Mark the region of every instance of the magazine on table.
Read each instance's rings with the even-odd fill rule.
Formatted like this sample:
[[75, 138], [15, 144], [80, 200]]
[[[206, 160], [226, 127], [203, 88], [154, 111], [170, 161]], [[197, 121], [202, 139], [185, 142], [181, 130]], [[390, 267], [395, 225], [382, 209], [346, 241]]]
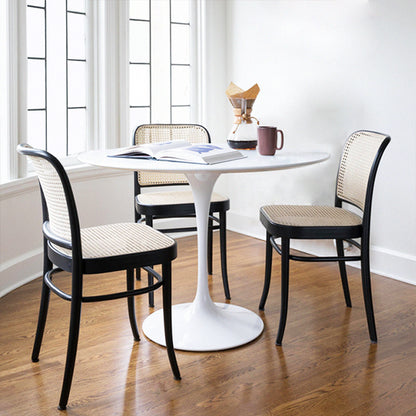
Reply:
[[237, 150], [209, 143], [199, 144], [192, 144], [185, 141], [178, 140], [174, 141], [137, 145], [122, 149], [118, 149], [117, 153], [109, 155], [111, 157], [136, 158], [154, 159], [158, 160], [183, 162], [205, 164], [214, 164], [247, 157]]

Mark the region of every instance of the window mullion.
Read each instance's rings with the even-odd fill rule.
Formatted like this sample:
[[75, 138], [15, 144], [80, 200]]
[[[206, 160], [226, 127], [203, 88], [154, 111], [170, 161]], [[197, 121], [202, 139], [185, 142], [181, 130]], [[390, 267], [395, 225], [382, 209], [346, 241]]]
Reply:
[[97, 81], [98, 87], [98, 118], [100, 121], [98, 128], [98, 135], [99, 147], [104, 148], [121, 146], [124, 142], [127, 135], [126, 121], [127, 107], [125, 94], [127, 78], [126, 74], [128, 58], [126, 50], [127, 29], [125, 27], [128, 23], [128, 7], [127, 2], [99, 2], [99, 38], [96, 44], [98, 48], [98, 61], [100, 68]]
[[118, 64], [119, 102], [119, 140], [117, 144], [119, 146], [127, 146], [131, 144], [131, 139], [129, 136], [129, 93], [128, 89], [129, 81], [129, 12], [129, 5], [127, 1], [125, 2], [119, 2], [119, 9], [118, 30], [119, 36], [118, 55], [117, 60]]
[[9, 24], [8, 29], [9, 44], [8, 57], [8, 100], [9, 104], [8, 119], [9, 147], [8, 151], [9, 171], [9, 179], [14, 179], [25, 176], [27, 169], [25, 160], [17, 155], [16, 146], [27, 141], [26, 102], [26, 82], [27, 78], [26, 57], [26, 3], [22, 0], [7, 2], [8, 6], [8, 20]]
[[99, 62], [100, 31], [99, 27], [99, 2], [86, 1], [86, 12], [88, 16], [88, 22], [86, 36], [87, 76], [87, 83], [88, 85], [86, 101], [88, 110], [87, 115], [87, 141], [86, 146], [87, 150], [99, 149], [99, 124], [99, 78], [98, 74]]
[[172, 96], [173, 89], [172, 88], [172, 23], [173, 25], [172, 18], [172, 5], [171, 0], [169, 0], [169, 105], [170, 119], [170, 123], [172, 123], [172, 107], [173, 103]]
[[190, 20], [191, 24], [190, 29], [190, 54], [191, 64], [193, 68], [191, 72], [191, 86], [192, 90], [191, 99], [191, 121], [206, 124], [205, 114], [203, 102], [204, 102], [206, 94], [204, 78], [206, 81], [206, 74], [204, 74], [205, 64], [206, 41], [205, 37], [206, 25], [205, 19], [206, 15], [206, 4], [201, 0], [196, 0], [194, 5], [191, 9], [191, 13]]
[[66, 69], [65, 78], [66, 85], [65, 92], [66, 92], [65, 97], [66, 126], [65, 145], [65, 155], [68, 156], [69, 150], [69, 108], [68, 110], [69, 105], [68, 76], [68, 0], [65, 0], [65, 30], [66, 34], [65, 39], [66, 48], [65, 57], [65, 71]]

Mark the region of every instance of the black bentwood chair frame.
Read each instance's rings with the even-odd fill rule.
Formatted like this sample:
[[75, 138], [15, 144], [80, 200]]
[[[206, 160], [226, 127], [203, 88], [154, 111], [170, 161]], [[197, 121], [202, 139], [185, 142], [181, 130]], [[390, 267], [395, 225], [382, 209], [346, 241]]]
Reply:
[[[139, 171], [134, 173], [135, 221], [140, 223], [144, 221], [149, 226], [154, 227], [154, 220], [165, 218], [178, 218], [195, 217], [195, 209], [193, 197], [191, 190], [184, 191], [152, 192], [141, 193], [143, 188], [166, 186], [189, 185], [184, 174]], [[174, 140], [183, 140], [193, 143], [211, 143], [210, 134], [205, 127], [195, 124], [146, 124], [136, 127], [133, 139], [133, 145], [164, 142]], [[222, 279], [226, 299], [231, 299], [227, 271], [226, 238], [226, 212], [230, 207], [230, 200], [226, 197], [213, 192], [211, 200], [208, 224], [208, 273], [212, 275], [213, 251], [213, 230], [219, 229], [220, 237], [220, 248]], [[196, 227], [180, 227], [182, 228], [157, 229], [164, 233], [171, 233], [196, 231]], [[154, 307], [153, 294], [149, 293], [149, 305]], [[137, 278], [140, 279], [140, 270], [137, 270]], [[153, 277], [149, 275], [149, 285]], [[218, 217], [213, 214], [218, 212]]]
[[[363, 293], [368, 327], [371, 341], [376, 344], [377, 338], [372, 298], [369, 251], [372, 197], [377, 169], [385, 149], [391, 140], [389, 136], [376, 132], [361, 130], [352, 134], [345, 144], [338, 172], [335, 199], [335, 207], [278, 205], [264, 206], [260, 209], [260, 220], [266, 229], [266, 261], [264, 286], [259, 309], [264, 310], [270, 284], [273, 247], [281, 256], [281, 312], [276, 344], [281, 346], [287, 318], [289, 283], [289, 260], [313, 262], [338, 261], [346, 306], [351, 308], [351, 302], [345, 265], [345, 261], [360, 261]], [[290, 254], [290, 239], [336, 239], [337, 256], [323, 257], [309, 257]], [[344, 240], [360, 249], [360, 255], [352, 256], [344, 256]], [[359, 209], [362, 215], [358, 215], [342, 207], [344, 202]], [[274, 240], [281, 237], [281, 248]], [[361, 238], [361, 245], [355, 240], [356, 238]]]
[[[27, 145], [18, 145], [17, 151], [31, 160], [38, 176], [41, 192], [43, 216], [43, 283], [37, 330], [32, 353], [32, 362], [38, 361], [46, 320], [51, 291], [63, 299], [71, 302], [70, 325], [65, 370], [59, 405], [60, 410], [66, 409], [74, 370], [79, 334], [81, 310], [81, 303], [127, 298], [129, 319], [135, 341], [140, 341], [135, 314], [134, 296], [152, 292], [160, 287], [163, 287], [163, 305], [165, 334], [168, 356], [175, 379], [180, 380], [180, 374], [173, 347], [171, 313], [171, 263], [177, 254], [176, 242], [169, 237], [143, 224], [128, 223], [105, 225], [81, 229], [74, 197], [68, 176], [58, 159], [46, 151], [34, 149]], [[90, 296], [83, 296], [83, 275], [110, 272], [126, 269], [126, 291]], [[134, 289], [134, 271], [135, 267], [142, 267], [156, 279], [156, 283], [139, 289]], [[53, 284], [53, 275], [60, 271], [72, 272], [72, 284], [71, 293], [66, 293]], [[162, 264], [162, 276], [148, 265]]]

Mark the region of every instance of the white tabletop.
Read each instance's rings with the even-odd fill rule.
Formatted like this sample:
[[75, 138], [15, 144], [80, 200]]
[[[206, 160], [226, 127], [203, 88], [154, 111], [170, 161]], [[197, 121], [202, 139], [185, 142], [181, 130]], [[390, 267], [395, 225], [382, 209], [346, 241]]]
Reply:
[[79, 160], [85, 163], [93, 165], [111, 168], [130, 170], [157, 171], [171, 172], [192, 173], [202, 172], [221, 173], [267, 171], [292, 168], [315, 163], [321, 162], [329, 158], [329, 154], [324, 152], [293, 152], [279, 151], [273, 156], [260, 156], [256, 150], [242, 151], [246, 158], [210, 165], [165, 161], [158, 161], [150, 159], [130, 158], [109, 157], [108, 154], [113, 154], [117, 151], [114, 149], [103, 151], [90, 151], [79, 155]]

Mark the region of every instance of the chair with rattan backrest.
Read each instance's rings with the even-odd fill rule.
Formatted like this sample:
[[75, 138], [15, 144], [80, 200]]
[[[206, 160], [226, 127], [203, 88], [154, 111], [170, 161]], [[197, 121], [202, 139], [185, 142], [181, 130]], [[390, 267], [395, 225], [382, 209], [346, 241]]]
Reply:
[[[135, 222], [145, 221], [147, 225], [154, 226], [154, 221], [163, 218], [195, 217], [195, 210], [193, 196], [191, 190], [149, 191], [142, 193], [142, 189], [147, 188], [167, 186], [188, 185], [188, 182], [184, 174], [139, 171], [134, 173]], [[193, 144], [198, 143], [210, 143], [210, 134], [205, 127], [194, 124], [147, 124], [138, 126], [134, 134], [133, 144], [137, 145], [170, 141], [182, 140]], [[219, 229], [220, 239], [221, 268], [224, 291], [226, 298], [230, 299], [227, 271], [226, 244], [226, 212], [230, 206], [229, 198], [214, 192], [211, 198], [208, 239], [208, 273], [212, 275], [212, 252], [213, 230]], [[195, 227], [159, 228], [160, 232], [170, 233], [196, 231]], [[153, 296], [149, 293], [149, 303], [153, 307]], [[218, 212], [218, 218], [213, 214]]]
[[[37, 330], [32, 353], [32, 362], [38, 361], [46, 320], [51, 291], [63, 299], [71, 302], [70, 323], [65, 371], [59, 404], [59, 410], [66, 409], [72, 381], [79, 335], [81, 308], [81, 303], [127, 298], [129, 318], [134, 340], [140, 341], [135, 314], [134, 296], [152, 292], [160, 287], [163, 287], [163, 303], [165, 334], [168, 355], [174, 378], [181, 379], [173, 347], [171, 313], [171, 261], [176, 258], [177, 251], [176, 242], [171, 238], [144, 224], [128, 223], [111, 224], [85, 228], [80, 227], [76, 205], [69, 179], [61, 163], [52, 155], [46, 151], [34, 149], [28, 145], [19, 145], [16, 150], [21, 154], [29, 157], [38, 176], [42, 200], [43, 222], [43, 283]], [[85, 296], [83, 292], [84, 275], [112, 272], [126, 269], [126, 290], [110, 293]], [[143, 267], [156, 278], [156, 283], [135, 290], [134, 270], [138, 267]], [[53, 276], [60, 271], [71, 272], [71, 290], [68, 294], [53, 283]], [[157, 273], [150, 265], [162, 265], [162, 274]]]
[[[371, 341], [375, 343], [377, 339], [371, 289], [370, 261], [369, 254], [371, 205], [376, 173], [383, 153], [390, 141], [390, 136], [375, 132], [362, 130], [354, 133], [349, 137], [345, 144], [338, 171], [334, 206], [269, 205], [260, 208], [260, 220], [266, 229], [266, 265], [264, 286], [259, 308], [263, 311], [266, 301], [270, 284], [273, 247], [281, 256], [281, 312], [276, 344], [281, 345], [286, 323], [288, 304], [289, 274], [289, 260], [316, 262], [321, 261], [338, 261], [346, 305], [351, 308], [351, 302], [345, 265], [345, 261], [360, 261], [363, 291], [368, 327]], [[337, 256], [316, 257], [290, 254], [290, 239], [336, 239]], [[361, 250], [359, 255], [344, 256], [344, 240]], [[277, 237], [282, 239], [280, 247], [276, 241]], [[358, 207], [358, 212], [350, 207]], [[359, 237], [361, 242], [356, 242]]]

